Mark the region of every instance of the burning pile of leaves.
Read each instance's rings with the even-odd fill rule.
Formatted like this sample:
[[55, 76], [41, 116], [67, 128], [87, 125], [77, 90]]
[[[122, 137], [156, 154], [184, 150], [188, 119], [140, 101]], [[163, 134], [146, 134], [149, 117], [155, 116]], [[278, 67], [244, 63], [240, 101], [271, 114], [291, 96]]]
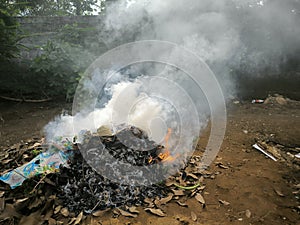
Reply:
[[[67, 167], [63, 167], [53, 173], [46, 173], [24, 181], [22, 185], [14, 189], [3, 183], [0, 183], [0, 222], [7, 224], [78, 224], [84, 221], [99, 217], [105, 212], [109, 212], [115, 217], [122, 215], [128, 217], [136, 217], [142, 208], [146, 211], [157, 216], [165, 216], [164, 207], [169, 201], [176, 201], [179, 206], [186, 207], [186, 200], [193, 197], [205, 208], [205, 201], [201, 194], [205, 187], [203, 183], [203, 171], [200, 171], [200, 157], [195, 156], [191, 158], [187, 166], [175, 175], [170, 177], [165, 181], [158, 184], [147, 186], [138, 186], [115, 183], [100, 175], [91, 168], [74, 144], [74, 154]], [[122, 160], [133, 165], [146, 165], [162, 163], [170, 157], [168, 149], [149, 140], [147, 136], [139, 128], [131, 127], [121, 131], [118, 135], [102, 136], [87, 133], [81, 146], [93, 151], [95, 146], [104, 147], [116, 160]], [[42, 140], [35, 139], [22, 144], [16, 145], [3, 151], [0, 170], [2, 174], [31, 160], [34, 156], [48, 147], [42, 144]], [[133, 143], [144, 151], [135, 151], [131, 143], [125, 143], [120, 140], [129, 140], [133, 135], [138, 143]], [[92, 151], [85, 151], [92, 154], [96, 154]], [[102, 145], [98, 145], [100, 138]], [[192, 219], [197, 220], [195, 214]]]
[[[163, 147], [148, 139], [144, 132], [135, 127], [130, 127], [122, 130], [115, 135], [105, 136], [94, 135], [88, 132], [85, 135], [83, 142], [80, 146], [81, 150], [76, 152], [68, 167], [63, 167], [57, 175], [56, 184], [59, 188], [58, 196], [70, 210], [77, 213], [83, 210], [86, 213], [91, 213], [96, 210], [110, 208], [114, 208], [125, 204], [130, 205], [141, 205], [144, 199], [148, 197], [162, 196], [166, 195], [166, 191], [164, 185], [139, 186], [117, 183], [110, 180], [100, 175], [90, 165], [97, 165], [104, 164], [103, 153], [102, 151], [106, 151], [119, 163], [123, 161], [129, 164], [137, 166], [146, 166], [160, 161], [158, 154], [162, 152]], [[110, 178], [110, 173], [114, 172], [111, 163], [105, 164], [105, 174]], [[134, 150], [134, 146], [139, 146], [139, 150]], [[89, 165], [84, 159], [89, 159]], [[81, 156], [83, 152], [85, 157]]]

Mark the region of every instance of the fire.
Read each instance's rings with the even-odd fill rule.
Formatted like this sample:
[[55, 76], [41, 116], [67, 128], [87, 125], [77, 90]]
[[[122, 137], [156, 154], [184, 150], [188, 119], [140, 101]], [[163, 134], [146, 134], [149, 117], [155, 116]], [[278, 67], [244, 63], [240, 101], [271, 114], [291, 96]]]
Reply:
[[171, 128], [168, 128], [168, 132], [165, 137], [164, 140], [165, 144], [165, 148], [164, 152], [159, 154], [158, 157], [162, 162], [171, 162], [175, 160], [176, 158], [177, 157], [173, 157], [170, 153], [169, 144], [169, 140], [171, 136], [172, 130]]
[[154, 161], [166, 162], [170, 162], [174, 161], [177, 157], [177, 154], [175, 157], [171, 155], [169, 147], [169, 140], [171, 136], [172, 130], [171, 128], [168, 128], [168, 131], [164, 139], [165, 144], [164, 151], [158, 154], [158, 156], [154, 158], [151, 156], [149, 157], [148, 162], [150, 164]]
[[150, 165], [153, 161], [153, 157], [151, 155], [149, 159], [148, 158], [148, 162]]

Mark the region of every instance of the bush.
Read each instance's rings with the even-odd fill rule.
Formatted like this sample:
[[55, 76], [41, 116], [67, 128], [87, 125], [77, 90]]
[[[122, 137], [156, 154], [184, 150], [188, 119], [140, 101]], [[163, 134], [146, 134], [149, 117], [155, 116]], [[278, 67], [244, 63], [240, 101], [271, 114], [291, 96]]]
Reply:
[[11, 4], [7, 1], [1, 1], [0, 4], [0, 63], [7, 61], [13, 58], [17, 57], [17, 56], [19, 52], [19, 43], [20, 38], [17, 33], [19, 26], [15, 18], [12, 17], [16, 15], [17, 11], [14, 7], [15, 6]]
[[45, 94], [53, 96], [64, 95], [66, 99], [70, 99], [74, 94], [78, 81], [88, 65], [90, 65], [95, 58], [95, 56], [87, 51], [83, 46], [79, 45], [72, 44], [68, 42], [64, 41], [59, 41], [55, 40], [53, 41], [49, 41], [43, 46], [41, 46], [42, 53], [34, 59], [31, 65], [31, 69], [35, 76], [38, 85], [40, 89], [42, 89]]

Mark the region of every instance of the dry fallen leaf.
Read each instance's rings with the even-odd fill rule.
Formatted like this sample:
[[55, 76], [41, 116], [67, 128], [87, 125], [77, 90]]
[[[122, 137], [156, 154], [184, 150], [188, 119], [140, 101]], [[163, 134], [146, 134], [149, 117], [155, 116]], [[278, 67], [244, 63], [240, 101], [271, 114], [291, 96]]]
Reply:
[[67, 208], [62, 208], [60, 212], [61, 212], [61, 213], [64, 217], [68, 217], [69, 216], [69, 212]]
[[24, 202], [28, 200], [30, 198], [27, 197], [25, 198], [16, 200], [15, 204], [23, 203]]
[[169, 194], [167, 197], [163, 198], [162, 197], [159, 201], [158, 199], [160, 205], [164, 205], [170, 201], [172, 200], [173, 196], [173, 194]]
[[8, 158], [9, 157], [9, 153], [5, 152], [7, 153], [4, 153], [0, 154], [1, 160], [0, 158], [1, 161]]
[[226, 206], [230, 205], [230, 203], [224, 200], [219, 199], [219, 202], [224, 205]]
[[148, 211], [155, 215], [162, 217], [166, 216], [166, 214], [160, 209], [149, 208], [145, 208], [145, 211], [149, 212]]
[[193, 158], [191, 158], [189, 162], [191, 164], [195, 164], [196, 160]]
[[197, 220], [197, 216], [192, 210], [191, 213], [191, 217], [194, 222], [198, 221]]
[[220, 162], [216, 164], [219, 168], [225, 169], [229, 169], [229, 167]]
[[82, 212], [80, 213], [79, 213], [75, 220], [74, 225], [76, 225], [80, 223], [82, 219], [83, 215], [83, 212]]
[[279, 196], [281, 197], [285, 197], [285, 195], [280, 191], [276, 189], [274, 189], [275, 193]]
[[51, 218], [49, 218], [48, 221], [48, 225], [56, 225], [57, 224], [55, 219]]
[[7, 160], [3, 160], [1, 161], [2, 165], [3, 165], [7, 164], [13, 160], [14, 159], [5, 159]]
[[139, 212], [135, 206], [131, 206], [133, 207], [129, 207], [128, 210], [128, 211], [132, 213], [136, 213], [139, 214]]
[[198, 180], [198, 176], [194, 175], [196, 174], [191, 173], [187, 173], [187, 177], [190, 177], [196, 180]]
[[154, 207], [153, 200], [154, 199], [146, 198], [145, 197], [144, 202], [148, 204], [148, 207], [151, 207], [149, 208]]
[[189, 206], [185, 203], [187, 202], [184, 202], [176, 201], [177, 204], [183, 207], [187, 207]]
[[198, 193], [195, 195], [195, 199], [202, 204], [205, 204], [205, 201], [203, 197], [200, 193]]
[[251, 217], [251, 212], [248, 208], [245, 212], [246, 217], [249, 218]]
[[73, 223], [76, 219], [77, 218], [73, 218], [69, 221], [68, 225], [73, 224]]
[[35, 143], [31, 146], [28, 147], [28, 149], [34, 149], [41, 146], [41, 143], [37, 142]]
[[121, 215], [120, 214], [120, 212], [116, 210], [113, 210], [113, 214], [117, 216]]
[[62, 207], [60, 204], [59, 206], [55, 207], [54, 212], [55, 215], [56, 213], [57, 215], [58, 211], [59, 213]]
[[177, 182], [173, 181], [169, 181], [171, 180], [167, 181], [166, 180], [165, 186], [169, 187], [173, 185], [175, 185], [173, 184]]
[[161, 205], [158, 199], [155, 199], [154, 201], [154, 205], [158, 207]]
[[204, 180], [204, 176], [201, 176], [198, 181], [200, 183], [202, 183]]
[[132, 213], [126, 211], [119, 208], [118, 209], [121, 215], [125, 216], [126, 217], [133, 217], [134, 218], [138, 216], [136, 214], [132, 214]]
[[172, 190], [175, 196], [181, 196], [185, 195], [184, 191], [180, 189], [181, 190], [177, 190], [173, 189]]
[[15, 207], [17, 211], [19, 211], [25, 208], [27, 208], [28, 204], [29, 204], [30, 200], [27, 196], [26, 198], [16, 200], [14, 203], [14, 207]]
[[144, 202], [149, 204], [153, 203], [153, 199], [147, 198], [146, 199], [145, 197]]
[[26, 159], [31, 157], [27, 154], [23, 154], [22, 156], [25, 160]]
[[4, 191], [0, 191], [0, 198], [2, 198], [4, 196], [5, 192]]
[[103, 210], [99, 210], [92, 213], [93, 216], [98, 217], [99, 217], [103, 216], [106, 212], [110, 211], [110, 208]]
[[204, 190], [206, 186], [202, 185], [204, 186], [200, 186], [193, 190], [191, 194], [189, 195], [192, 197], [196, 196], [194, 195], [196, 194], [200, 191]]

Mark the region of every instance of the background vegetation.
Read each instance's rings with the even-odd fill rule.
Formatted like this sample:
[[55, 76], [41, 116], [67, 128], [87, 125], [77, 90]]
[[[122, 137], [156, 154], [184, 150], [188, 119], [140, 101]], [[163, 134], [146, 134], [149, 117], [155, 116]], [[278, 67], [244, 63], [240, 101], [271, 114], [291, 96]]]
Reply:
[[[46, 43], [29, 47], [21, 44], [23, 39], [37, 34], [25, 33], [18, 22], [17, 17], [34, 16], [34, 17], [45, 16], [73, 16], [94, 15], [103, 12], [105, 0], [73, 0], [69, 1], [65, 0], [16, 0], [14, 1], [4, 0], [0, 2], [0, 76], [1, 82], [0, 91], [0, 95], [4, 96], [20, 98], [33, 98], [38, 99], [51, 97], [54, 98], [63, 97], [67, 100], [71, 100], [77, 85], [78, 81], [87, 67], [101, 52], [101, 46], [98, 46], [97, 31], [95, 27], [81, 27], [76, 23], [67, 24], [61, 27]], [[20, 54], [25, 49], [39, 53], [33, 58], [29, 59]], [[16, 72], [6, 73], [8, 67], [10, 71], [16, 70]], [[27, 71], [22, 74], [22, 70]]]

